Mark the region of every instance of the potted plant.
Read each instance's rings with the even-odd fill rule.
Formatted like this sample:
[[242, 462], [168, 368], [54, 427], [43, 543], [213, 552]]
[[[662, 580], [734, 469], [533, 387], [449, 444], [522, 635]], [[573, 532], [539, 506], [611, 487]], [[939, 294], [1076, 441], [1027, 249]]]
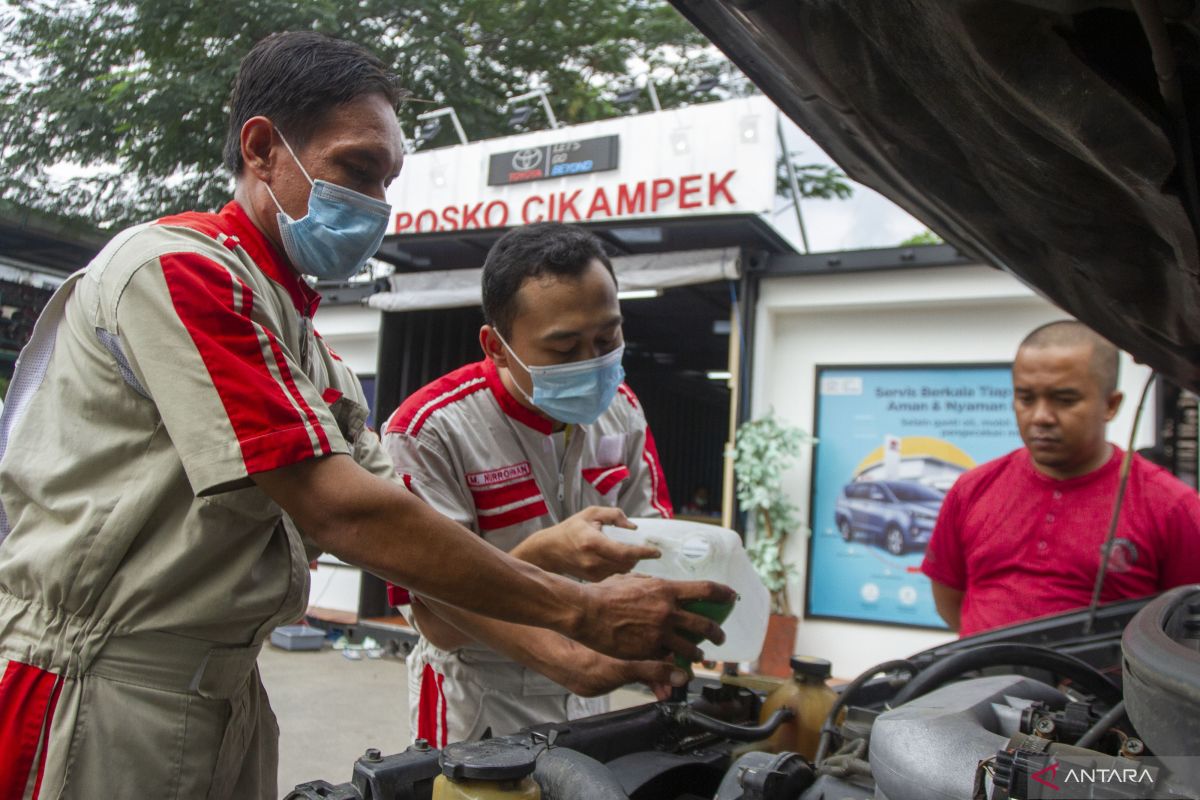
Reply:
[[803, 448], [817, 441], [804, 430], [780, 422], [772, 412], [763, 417], [746, 422], [736, 430], [734, 468], [737, 484], [737, 497], [742, 510], [747, 513], [752, 537], [747, 547], [747, 554], [771, 596], [772, 612], [766, 640], [757, 669], [762, 674], [785, 676], [790, 674], [789, 661], [794, 647], [797, 619], [791, 612], [787, 594], [787, 581], [796, 571], [785, 559], [785, 548], [789, 535], [803, 530], [798, 517], [798, 509], [782, 491], [782, 475], [794, 462]]

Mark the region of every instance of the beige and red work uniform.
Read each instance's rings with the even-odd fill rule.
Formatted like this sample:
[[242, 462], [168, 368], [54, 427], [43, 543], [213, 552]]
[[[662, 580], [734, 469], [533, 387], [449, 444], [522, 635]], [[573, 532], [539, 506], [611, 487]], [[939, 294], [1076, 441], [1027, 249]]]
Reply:
[[[493, 363], [486, 359], [451, 372], [410, 396], [384, 425], [383, 442], [405, 484], [438, 511], [474, 531], [490, 543], [507, 552], [535, 532], [554, 525], [590, 506], [620, 507], [630, 517], [670, 517], [673, 511], [651, 433], [634, 392], [623, 384], [608, 410], [594, 424], [569, 426], [566, 431], [555, 433], [551, 422], [522, 406], [505, 388]], [[548, 678], [476, 642], [453, 651], [440, 650], [422, 636], [408, 660], [411, 733], [439, 747], [452, 742], [511, 733], [532, 724], [580, 717], [607, 710], [607, 698], [581, 699]], [[389, 594], [395, 605], [408, 604], [407, 592], [392, 586]]]
[[299, 619], [308, 599], [308, 557], [299, 533], [249, 476], [329, 454], [349, 453], [377, 474], [395, 476], [390, 461], [365, 426], [365, 401], [358, 381], [314, 333], [311, 319], [319, 298], [291, 271], [238, 205], [232, 202], [218, 214], [184, 214], [124, 231], [54, 295], [21, 358], [0, 423], [0, 501], [0, 700], [0, 798], [276, 798], [278, 728], [256, 671], [258, 647], [274, 626]]

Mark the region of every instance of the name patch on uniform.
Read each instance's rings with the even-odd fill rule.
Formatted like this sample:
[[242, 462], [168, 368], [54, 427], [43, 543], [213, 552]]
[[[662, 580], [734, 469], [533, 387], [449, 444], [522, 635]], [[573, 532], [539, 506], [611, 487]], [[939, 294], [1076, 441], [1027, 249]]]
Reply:
[[530, 462], [526, 461], [520, 463], [492, 470], [466, 474], [467, 484], [473, 488], [492, 486], [514, 480], [529, 478], [532, 474]]

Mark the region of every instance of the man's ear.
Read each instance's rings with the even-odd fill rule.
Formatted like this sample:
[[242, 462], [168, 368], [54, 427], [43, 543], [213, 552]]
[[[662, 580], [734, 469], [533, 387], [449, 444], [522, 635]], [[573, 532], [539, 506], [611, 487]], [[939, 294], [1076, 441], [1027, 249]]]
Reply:
[[243, 124], [240, 134], [240, 146], [245, 170], [249, 171], [261, 181], [268, 183], [273, 167], [275, 151], [275, 140], [273, 123], [267, 117], [257, 116], [249, 119]]
[[508, 352], [501, 342], [499, 337], [495, 332], [492, 326], [485, 324], [480, 328], [479, 337], [481, 349], [486, 357], [491, 359], [498, 368], [508, 368]]
[[1109, 422], [1116, 417], [1124, 398], [1124, 394], [1119, 391], [1115, 391], [1107, 397], [1106, 406], [1105, 422]]

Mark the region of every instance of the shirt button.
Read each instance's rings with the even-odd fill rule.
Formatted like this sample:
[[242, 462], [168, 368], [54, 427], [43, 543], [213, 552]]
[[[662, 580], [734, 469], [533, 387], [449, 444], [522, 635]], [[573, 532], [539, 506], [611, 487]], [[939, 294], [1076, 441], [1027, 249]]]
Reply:
[[1055, 516], [1052, 514], [1047, 514], [1046, 517], [1046, 522], [1049, 523], [1053, 523], [1055, 520]]
[[1039, 541], [1037, 544], [1037, 550], [1040, 552], [1045, 552], [1048, 548], [1048, 543], [1045, 541]]
[[1062, 492], [1057, 490], [1056, 489], [1053, 493], [1053, 499], [1058, 500], [1062, 498]]

